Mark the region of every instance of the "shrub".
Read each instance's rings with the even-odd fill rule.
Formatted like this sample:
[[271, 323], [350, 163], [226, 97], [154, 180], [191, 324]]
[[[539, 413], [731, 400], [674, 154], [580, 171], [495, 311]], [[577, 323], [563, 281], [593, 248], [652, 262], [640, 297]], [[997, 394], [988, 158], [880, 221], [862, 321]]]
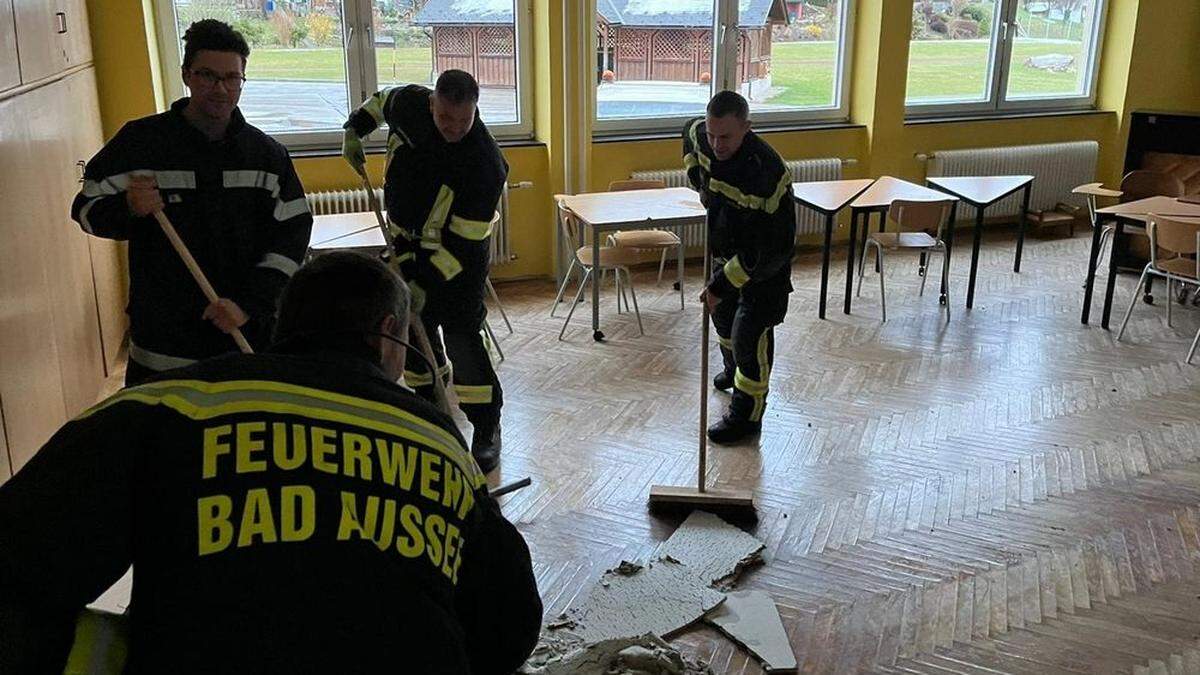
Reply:
[[321, 47], [338, 46], [338, 27], [337, 22], [333, 17], [323, 14], [313, 14], [308, 16], [305, 22], [309, 38], [313, 46]]
[[276, 44], [276, 37], [270, 23], [264, 19], [247, 17], [237, 19], [232, 25], [234, 29], [243, 35], [251, 47], [261, 47]]
[[821, 40], [824, 36], [824, 30], [820, 24], [813, 23], [803, 27], [803, 35], [804, 39], [815, 40]]

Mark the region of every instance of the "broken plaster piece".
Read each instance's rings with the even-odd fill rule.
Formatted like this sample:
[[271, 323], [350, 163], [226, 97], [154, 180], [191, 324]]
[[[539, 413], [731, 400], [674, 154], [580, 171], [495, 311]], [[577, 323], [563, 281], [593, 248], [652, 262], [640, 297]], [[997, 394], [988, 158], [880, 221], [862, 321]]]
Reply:
[[653, 635], [645, 635], [633, 638], [622, 638], [586, 645], [576, 637], [568, 636], [561, 638], [544, 639], [539, 648], [519, 672], [525, 675], [712, 675], [711, 669], [705, 664], [684, 657], [668, 643]]
[[705, 616], [705, 620], [714, 625], [728, 636], [748, 649], [763, 665], [767, 672], [796, 671], [797, 663], [776, 605], [769, 595], [760, 591], [739, 591], [727, 594], [726, 602]]
[[588, 643], [617, 638], [638, 636], [649, 633], [665, 637], [693, 623], [725, 599], [723, 594], [697, 582], [692, 570], [683, 564], [659, 560], [628, 576], [617, 573], [606, 573], [601, 583], [596, 585], [580, 605], [570, 611], [570, 615], [578, 624], [574, 631]]
[[745, 567], [761, 562], [760, 554], [764, 547], [763, 542], [710, 513], [698, 510], [692, 512], [679, 528], [657, 550], [656, 557], [680, 561], [707, 584], [716, 587], [729, 583]]

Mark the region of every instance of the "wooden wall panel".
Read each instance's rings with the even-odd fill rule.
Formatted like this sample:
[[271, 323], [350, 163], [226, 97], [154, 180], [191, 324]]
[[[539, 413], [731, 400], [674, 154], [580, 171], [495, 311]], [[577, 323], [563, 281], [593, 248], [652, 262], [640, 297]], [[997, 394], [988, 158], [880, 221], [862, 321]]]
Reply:
[[0, 330], [0, 398], [3, 402], [9, 452], [14, 472], [58, 429], [66, 417], [58, 354], [54, 338], [55, 324], [47, 265], [58, 271], [62, 266], [47, 248], [45, 224], [49, 208], [62, 209], [62, 205], [53, 206], [50, 193], [59, 194], [62, 188], [51, 179], [64, 169], [51, 160], [68, 124], [46, 123], [47, 111], [61, 111], [68, 120], [77, 113], [62, 106], [64, 83], [58, 82], [0, 102], [0, 193], [0, 204], [5, 215], [0, 220]]
[[0, 92], [20, 84], [20, 75], [16, 34], [16, 27], [13, 9], [12, 0], [0, 0]]
[[58, 32], [58, 20], [55, 14], [59, 11], [58, 2], [50, 0], [15, 0], [15, 20], [18, 38], [18, 51], [20, 59], [22, 81], [28, 83], [45, 78], [66, 69], [66, 56]]
[[44, 233], [45, 258], [54, 318], [54, 334], [59, 362], [66, 413], [70, 417], [93, 405], [105, 374], [88, 237], [70, 217], [69, 207], [79, 187], [76, 161], [90, 158], [99, 147], [88, 145], [82, 116], [77, 117], [72, 111], [96, 110], [97, 105], [93, 70], [89, 68], [46, 87], [61, 104], [60, 112], [40, 115], [33, 123], [35, 137], [53, 139], [46, 147], [42, 159], [50, 164], [44, 175], [54, 178], [54, 182], [46, 181], [44, 209], [40, 219]]

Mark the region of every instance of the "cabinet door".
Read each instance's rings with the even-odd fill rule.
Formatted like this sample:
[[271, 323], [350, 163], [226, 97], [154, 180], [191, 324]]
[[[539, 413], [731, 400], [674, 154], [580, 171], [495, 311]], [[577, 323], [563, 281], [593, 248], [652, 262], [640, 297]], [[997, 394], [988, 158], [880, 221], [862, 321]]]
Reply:
[[66, 417], [58, 355], [54, 337], [54, 320], [47, 267], [58, 271], [64, 265], [48, 253], [46, 244], [48, 215], [46, 193], [54, 191], [50, 178], [63, 170], [49, 159], [51, 146], [61, 143], [53, 133], [39, 136], [32, 126], [50, 110], [62, 110], [64, 117], [72, 113], [62, 107], [56, 86], [46, 86], [0, 102], [0, 182], [0, 204], [4, 204], [4, 217], [0, 218], [0, 308], [0, 356], [0, 397], [3, 401], [6, 438], [14, 472], [64, 423]]
[[0, 0], [0, 92], [20, 84], [20, 76], [16, 35], [16, 27], [13, 11], [12, 0]]
[[46, 87], [62, 105], [56, 110], [49, 110], [33, 123], [35, 136], [59, 140], [46, 153], [54, 167], [44, 175], [53, 176], [54, 184], [47, 180], [46, 210], [42, 219], [46, 249], [44, 253], [50, 285], [55, 338], [61, 374], [66, 414], [71, 417], [94, 404], [104, 378], [104, 369], [96, 298], [88, 236], [70, 217], [70, 205], [79, 188], [76, 162], [84, 150], [80, 123], [90, 115], [95, 117], [97, 108], [93, 69], [89, 68]]
[[57, 15], [61, 11], [56, 0], [15, 0], [15, 15], [22, 82], [29, 83], [60, 72], [66, 68], [66, 59], [60, 34], [65, 31], [64, 18]]
[[63, 44], [65, 60], [68, 67], [84, 64], [92, 61], [91, 44], [86, 4], [84, 0], [58, 0], [59, 10], [65, 14], [65, 20], [66, 32], [59, 36]]

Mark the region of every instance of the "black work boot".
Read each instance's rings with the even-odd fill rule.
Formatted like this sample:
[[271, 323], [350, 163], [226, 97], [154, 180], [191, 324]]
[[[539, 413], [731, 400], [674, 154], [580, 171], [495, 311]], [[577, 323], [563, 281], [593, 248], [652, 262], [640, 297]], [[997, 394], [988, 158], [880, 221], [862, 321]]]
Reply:
[[713, 378], [713, 385], [715, 389], [722, 391], [728, 391], [732, 389], [734, 382], [734, 375], [728, 371], [722, 371]]
[[707, 431], [709, 440], [718, 444], [732, 444], [760, 433], [761, 429], [761, 422], [755, 422], [745, 419], [734, 417], [727, 413], [718, 421], [710, 426]]
[[502, 441], [500, 425], [496, 423], [490, 434], [486, 431], [477, 426], [474, 431], [471, 448], [472, 455], [483, 473], [491, 473], [499, 464]]

